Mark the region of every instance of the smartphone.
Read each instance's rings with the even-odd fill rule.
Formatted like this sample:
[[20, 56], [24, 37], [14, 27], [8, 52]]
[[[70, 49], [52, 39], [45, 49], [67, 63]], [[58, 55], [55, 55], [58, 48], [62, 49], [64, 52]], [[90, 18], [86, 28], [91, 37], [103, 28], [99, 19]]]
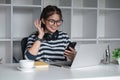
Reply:
[[76, 42], [70, 42], [66, 49], [66, 50], [70, 50], [69, 47], [73, 48], [74, 49], [76, 45]]

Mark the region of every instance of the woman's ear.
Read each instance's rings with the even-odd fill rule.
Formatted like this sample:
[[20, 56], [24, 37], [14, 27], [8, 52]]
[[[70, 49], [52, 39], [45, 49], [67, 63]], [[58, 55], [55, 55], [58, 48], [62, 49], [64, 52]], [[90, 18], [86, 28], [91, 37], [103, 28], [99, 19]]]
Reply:
[[41, 23], [45, 24], [45, 21], [42, 17], [41, 22]]
[[41, 26], [44, 30], [45, 31], [46, 30], [45, 19], [42, 18], [41, 21]]

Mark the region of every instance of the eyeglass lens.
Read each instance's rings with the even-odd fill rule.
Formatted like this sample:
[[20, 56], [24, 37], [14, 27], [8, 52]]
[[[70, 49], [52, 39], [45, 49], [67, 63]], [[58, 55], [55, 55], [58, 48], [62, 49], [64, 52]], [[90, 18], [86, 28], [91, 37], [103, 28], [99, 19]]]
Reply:
[[56, 22], [57, 25], [61, 25], [63, 21], [64, 20], [57, 20], [50, 19], [46, 20], [48, 21], [50, 25], [54, 25]]

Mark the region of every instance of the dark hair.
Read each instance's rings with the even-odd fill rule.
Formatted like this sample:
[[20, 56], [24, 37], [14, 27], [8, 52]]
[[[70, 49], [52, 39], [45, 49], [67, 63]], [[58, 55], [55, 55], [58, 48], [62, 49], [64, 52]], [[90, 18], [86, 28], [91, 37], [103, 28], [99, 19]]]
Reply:
[[62, 20], [62, 13], [60, 9], [56, 6], [50, 5], [49, 5], [45, 7], [42, 12], [40, 17], [40, 21], [43, 17], [43, 19], [46, 19], [50, 16], [54, 14], [58, 14], [59, 15], [61, 20]]

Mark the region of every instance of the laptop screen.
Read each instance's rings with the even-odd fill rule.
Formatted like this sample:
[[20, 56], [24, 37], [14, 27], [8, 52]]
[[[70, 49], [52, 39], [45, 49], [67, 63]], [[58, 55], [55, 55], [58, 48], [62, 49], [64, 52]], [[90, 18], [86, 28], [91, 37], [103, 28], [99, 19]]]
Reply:
[[78, 44], [78, 42], [76, 48], [77, 52], [76, 56], [71, 66], [71, 68], [78, 68], [91, 66], [98, 65], [101, 61], [102, 58], [103, 60], [103, 55], [105, 54], [105, 50], [106, 50], [108, 45], [106, 44]]

